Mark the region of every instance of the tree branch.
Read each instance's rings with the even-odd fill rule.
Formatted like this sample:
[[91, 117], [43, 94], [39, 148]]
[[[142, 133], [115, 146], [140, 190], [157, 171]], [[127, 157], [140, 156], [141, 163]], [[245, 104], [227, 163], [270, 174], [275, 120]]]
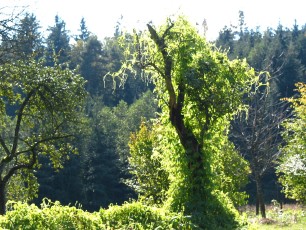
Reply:
[[34, 148], [32, 151], [32, 158], [30, 162], [26, 164], [26, 163], [21, 164], [17, 165], [16, 165], [9, 170], [7, 174], [3, 177], [2, 182], [2, 183], [6, 184], [8, 181], [14, 174], [17, 170], [22, 169], [32, 169], [34, 165], [36, 162], [37, 158], [37, 154]]
[[15, 128], [13, 143], [12, 149], [10, 153], [14, 155], [17, 149], [19, 137], [20, 128], [24, 112], [23, 114], [23, 112], [25, 108], [29, 102], [32, 96], [36, 94], [37, 89], [33, 89], [33, 90], [29, 92], [29, 93], [26, 97], [21, 105], [17, 115], [17, 120]]
[[162, 54], [164, 63], [164, 74], [162, 75], [165, 81], [167, 90], [169, 94], [169, 104], [170, 108], [174, 108], [177, 106], [176, 101], [176, 96], [174, 88], [172, 82], [172, 78], [171, 74], [172, 70], [172, 62], [173, 62], [171, 57], [168, 53], [167, 51], [167, 47], [165, 43], [164, 37], [166, 37], [166, 31], [168, 34], [170, 30], [173, 26], [174, 25], [170, 25], [170, 26], [165, 32], [162, 38], [160, 38], [155, 29], [149, 24], [147, 24], [152, 40], [153, 40]]
[[2, 137], [0, 135], [0, 143], [4, 150], [7, 155], [10, 155], [10, 151], [6, 145]]

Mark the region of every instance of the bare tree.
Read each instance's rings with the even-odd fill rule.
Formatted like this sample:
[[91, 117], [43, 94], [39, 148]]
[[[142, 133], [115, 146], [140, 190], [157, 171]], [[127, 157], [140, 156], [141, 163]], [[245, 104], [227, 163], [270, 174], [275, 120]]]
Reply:
[[[260, 208], [261, 215], [264, 219], [266, 216], [264, 197], [264, 192], [262, 180], [264, 175], [268, 170], [273, 168], [275, 160], [281, 155], [278, 147], [281, 142], [281, 127], [280, 125], [287, 116], [288, 112], [286, 111], [287, 103], [283, 101], [272, 101], [273, 97], [266, 83], [262, 85], [257, 87], [253, 94], [248, 100], [249, 107], [248, 111], [236, 117], [236, 118], [232, 125], [231, 138], [241, 153], [244, 158], [250, 162], [250, 166], [252, 171], [251, 176], [256, 185], [256, 215], [258, 215]], [[264, 74], [262, 78], [261, 82], [266, 82]]]

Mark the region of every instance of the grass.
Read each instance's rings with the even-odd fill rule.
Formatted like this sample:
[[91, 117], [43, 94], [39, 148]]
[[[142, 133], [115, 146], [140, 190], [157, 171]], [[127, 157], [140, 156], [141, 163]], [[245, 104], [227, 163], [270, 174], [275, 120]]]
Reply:
[[252, 230], [278, 230], [276, 229], [285, 230], [306, 230], [306, 209], [301, 206], [297, 205], [290, 204], [284, 205], [281, 210], [279, 206], [276, 202], [274, 204], [266, 206], [266, 214], [267, 218], [263, 219], [259, 216], [255, 215], [255, 206], [249, 206], [243, 207], [242, 211], [246, 216], [248, 223], [248, 227], [245, 229]]

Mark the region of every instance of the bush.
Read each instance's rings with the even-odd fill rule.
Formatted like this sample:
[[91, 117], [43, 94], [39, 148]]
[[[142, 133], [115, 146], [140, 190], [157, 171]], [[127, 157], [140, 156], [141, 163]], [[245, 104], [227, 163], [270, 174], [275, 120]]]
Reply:
[[144, 205], [139, 202], [133, 202], [129, 203], [126, 203], [121, 206], [114, 205], [109, 207], [108, 209], [100, 209], [100, 215], [102, 222], [107, 229], [170, 229], [187, 229], [196, 228], [190, 222], [188, 218], [183, 216], [182, 214], [170, 213], [161, 208], [149, 206]]
[[73, 206], [63, 206], [58, 202], [52, 202], [46, 198], [40, 208], [33, 204], [31, 205], [19, 202], [10, 202], [8, 205], [8, 210], [5, 216], [0, 216], [0, 229], [25, 230], [62, 230], [77, 229], [81, 230], [112, 229], [131, 229], [135, 230], [154, 229], [195, 229], [197, 228], [190, 223], [190, 219], [180, 214], [167, 212], [163, 209], [144, 205], [139, 202], [126, 203], [122, 206], [112, 205], [107, 209], [102, 209], [98, 212], [90, 213]]
[[8, 211], [5, 216], [0, 219], [0, 227], [4, 229], [36, 230], [45, 229], [51, 230], [68, 229], [78, 229], [82, 230], [87, 229], [103, 229], [98, 213], [92, 213], [86, 212], [76, 207], [63, 206], [58, 202], [53, 203], [49, 200], [44, 200], [41, 209], [34, 205], [30, 205], [19, 202], [14, 203], [12, 202], [8, 204]]

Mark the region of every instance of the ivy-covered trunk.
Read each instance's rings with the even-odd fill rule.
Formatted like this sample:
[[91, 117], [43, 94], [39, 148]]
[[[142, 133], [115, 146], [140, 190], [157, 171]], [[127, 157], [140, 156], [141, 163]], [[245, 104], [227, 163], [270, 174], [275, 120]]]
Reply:
[[[181, 143], [185, 151], [188, 161], [188, 165], [190, 172], [191, 190], [189, 196], [192, 197], [197, 203], [196, 199], [200, 198], [201, 192], [207, 185], [203, 184], [203, 181], [209, 183], [209, 179], [204, 177], [206, 173], [204, 167], [204, 161], [202, 151], [202, 146], [197, 139], [195, 135], [191, 129], [185, 124], [184, 119], [183, 111], [185, 99], [186, 91], [185, 87], [184, 76], [182, 76], [182, 80], [178, 82], [177, 89], [176, 91], [172, 81], [173, 64], [173, 60], [171, 56], [167, 50], [167, 45], [165, 41], [166, 33], [175, 25], [171, 24], [168, 29], [163, 36], [159, 36], [153, 27], [148, 24], [148, 28], [152, 38], [158, 47], [163, 57], [163, 67], [164, 65], [163, 73], [163, 77], [169, 97], [168, 105], [170, 122], [174, 127], [179, 137]], [[191, 206], [197, 206], [196, 202], [195, 204], [191, 204]]]
[[[168, 48], [165, 40], [166, 34], [172, 28], [173, 24], [168, 27], [163, 36], [158, 35], [154, 28], [148, 25], [149, 31], [163, 58], [163, 68], [161, 74], [164, 81], [166, 90], [168, 94], [168, 102], [169, 118], [172, 125], [175, 129], [185, 153], [185, 158], [180, 160], [186, 161], [188, 171], [185, 175], [185, 180], [188, 185], [182, 184], [178, 185], [177, 189], [178, 193], [178, 197], [173, 197], [173, 203], [174, 209], [180, 208], [173, 211], [180, 211], [184, 210], [185, 215], [190, 215], [195, 223], [204, 229], [225, 226], [230, 227], [237, 226], [234, 217], [230, 212], [226, 211], [224, 207], [213, 193], [211, 183], [210, 164], [208, 156], [205, 155], [203, 149], [203, 139], [199, 139], [192, 128], [186, 124], [183, 111], [188, 95], [186, 88], [185, 76], [180, 76], [180, 80], [177, 80], [175, 85], [173, 82], [173, 68], [174, 62], [173, 58], [168, 52]], [[206, 121], [202, 129], [202, 133], [207, 131], [210, 124], [210, 116], [207, 111], [208, 109], [206, 106]], [[217, 219], [221, 218], [222, 222]]]
[[237, 224], [235, 218], [236, 214], [225, 192], [213, 183], [216, 179], [211, 172], [211, 167], [219, 156], [221, 143], [214, 145], [215, 134], [219, 133], [225, 137], [226, 120], [241, 107], [242, 98], [249, 90], [254, 77], [254, 72], [245, 61], [229, 61], [225, 54], [217, 51], [202, 37], [189, 24], [183, 17], [179, 17], [177, 21], [168, 20], [166, 25], [157, 30], [150, 24], [147, 25], [149, 34], [143, 33], [135, 34], [135, 47], [127, 46], [125, 56], [127, 60], [120, 70], [113, 74], [114, 77], [119, 76], [124, 82], [128, 76], [124, 73], [128, 70], [135, 72], [135, 64], [143, 70], [141, 76], [151, 78], [156, 86], [156, 91], [161, 107], [163, 120], [167, 126], [170, 122], [175, 131], [173, 142], [169, 144], [171, 154], [168, 165], [172, 167], [168, 172], [173, 173], [168, 192], [168, 196], [165, 206], [179, 212], [184, 211], [186, 215], [190, 215], [199, 226], [204, 229], [220, 229], [221, 225], [225, 229], [230, 229]]

